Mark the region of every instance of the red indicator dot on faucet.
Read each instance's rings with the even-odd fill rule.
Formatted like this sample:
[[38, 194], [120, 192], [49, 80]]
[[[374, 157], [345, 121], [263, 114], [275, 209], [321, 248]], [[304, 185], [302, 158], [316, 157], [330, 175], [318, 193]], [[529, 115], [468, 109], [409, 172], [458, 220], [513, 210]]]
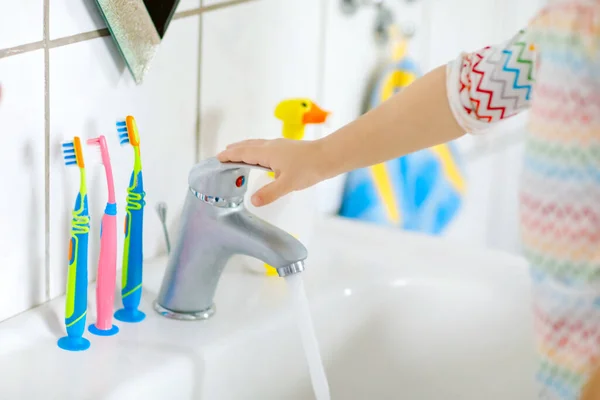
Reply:
[[238, 188], [244, 185], [245, 181], [245, 177], [243, 176], [239, 176], [241, 177], [238, 177], [236, 181], [236, 185]]

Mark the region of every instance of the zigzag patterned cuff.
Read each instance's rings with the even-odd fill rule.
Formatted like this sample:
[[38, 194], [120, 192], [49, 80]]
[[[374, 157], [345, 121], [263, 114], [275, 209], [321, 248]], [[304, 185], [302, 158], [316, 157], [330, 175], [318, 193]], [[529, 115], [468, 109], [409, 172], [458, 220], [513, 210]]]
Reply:
[[447, 89], [450, 106], [457, 121], [466, 132], [477, 133], [489, 130], [493, 124], [509, 118], [525, 110], [530, 107], [532, 90], [535, 79], [535, 47], [528, 39], [526, 31], [521, 31], [510, 40], [498, 46], [489, 46], [475, 52], [467, 54], [463, 53], [454, 61], [448, 65], [447, 82]]
[[478, 134], [483, 132], [489, 130], [490, 126], [488, 122], [478, 120], [466, 110], [461, 101], [460, 96], [460, 76], [462, 68], [463, 68], [465, 53], [462, 53], [457, 59], [449, 63], [446, 68], [446, 73], [447, 77], [446, 82], [447, 95], [451, 111], [455, 119], [461, 128], [466, 132], [473, 134]]

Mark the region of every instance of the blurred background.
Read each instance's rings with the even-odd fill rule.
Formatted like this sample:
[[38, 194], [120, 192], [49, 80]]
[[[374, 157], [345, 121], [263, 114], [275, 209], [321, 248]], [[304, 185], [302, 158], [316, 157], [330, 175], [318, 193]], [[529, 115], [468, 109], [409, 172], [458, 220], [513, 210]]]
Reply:
[[[0, 3], [0, 83], [4, 91], [0, 109], [0, 129], [5, 140], [0, 150], [1, 182], [9, 194], [0, 198], [0, 321], [64, 293], [69, 222], [78, 179], [64, 168], [60, 154], [60, 141], [79, 135], [85, 138], [105, 134], [110, 143], [119, 199], [124, 199], [131, 166], [131, 151], [119, 149], [113, 123], [129, 114], [136, 116], [140, 130], [148, 208], [145, 224], [145, 257], [153, 258], [165, 251], [161, 225], [152, 208], [160, 201], [168, 205], [167, 225], [174, 230], [186, 188], [187, 173], [194, 163], [215, 153], [231, 142], [248, 138], [281, 136], [282, 122], [272, 115], [278, 102], [291, 97], [309, 98], [331, 113], [326, 124], [307, 126], [306, 139], [325, 136], [367, 111], [389, 67], [404, 68], [398, 86], [409, 84], [411, 79], [457, 57], [461, 53], [506, 40], [524, 26], [545, 1], [541, 0], [307, 0], [181, 0], [143, 84], [135, 84], [94, 0], [23, 0]], [[452, 161], [460, 168], [464, 189], [457, 196], [459, 207], [450, 213], [438, 234], [472, 247], [490, 247], [519, 254], [517, 217], [520, 161], [523, 148], [524, 115], [496, 127], [488, 136], [463, 138], [452, 145]], [[338, 215], [345, 201], [365, 200], [349, 194], [346, 176], [321, 184], [312, 195], [311, 213]], [[101, 215], [106, 197], [101, 171], [89, 174], [91, 221]], [[400, 58], [393, 59], [394, 50], [406, 43]], [[434, 180], [443, 181], [443, 168], [439, 170]], [[389, 36], [390, 32], [399, 32], [401, 37]], [[119, 218], [123, 219], [123, 207], [119, 207]], [[429, 234], [430, 229], [412, 229]]]

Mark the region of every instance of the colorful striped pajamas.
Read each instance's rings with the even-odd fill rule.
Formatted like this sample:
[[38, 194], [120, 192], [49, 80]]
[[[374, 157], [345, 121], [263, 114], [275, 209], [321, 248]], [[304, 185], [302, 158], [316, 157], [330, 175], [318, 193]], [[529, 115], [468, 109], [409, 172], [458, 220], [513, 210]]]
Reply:
[[548, 6], [531, 23], [527, 29], [502, 46], [489, 47], [471, 54], [464, 54], [448, 66], [448, 94], [452, 110], [457, 120], [466, 131], [476, 133], [486, 130], [490, 124], [512, 116], [526, 109], [530, 110], [521, 192], [521, 229], [524, 251], [530, 262], [532, 273], [535, 323], [539, 358], [538, 381], [540, 399], [576, 400], [592, 371], [600, 365], [600, 0], [565, 1]]

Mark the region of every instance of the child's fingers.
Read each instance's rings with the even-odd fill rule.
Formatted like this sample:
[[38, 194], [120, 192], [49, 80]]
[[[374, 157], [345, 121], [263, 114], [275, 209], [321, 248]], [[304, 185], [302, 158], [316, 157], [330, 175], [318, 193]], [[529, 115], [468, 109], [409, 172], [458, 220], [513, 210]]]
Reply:
[[266, 185], [259, 190], [253, 195], [251, 199], [254, 206], [259, 207], [267, 205], [275, 201], [281, 197], [289, 193], [291, 190], [287, 181], [284, 177], [279, 177], [272, 182]]
[[264, 148], [261, 146], [254, 146], [248, 147], [244, 146], [229, 149], [224, 151], [217, 156], [217, 159], [222, 162], [240, 162], [252, 165], [257, 165], [265, 167], [270, 168], [269, 164], [266, 161], [264, 153]]
[[218, 154], [217, 157], [221, 162], [242, 162], [245, 156], [247, 158], [247, 151], [243, 151], [247, 148], [243, 147], [233, 147], [225, 150]]
[[248, 146], [256, 146], [264, 144], [267, 141], [264, 139], [248, 139], [250, 140], [246, 140], [235, 143], [233, 143], [227, 146], [226, 149], [230, 149], [239, 147]]
[[233, 161], [229, 159], [229, 155], [227, 150], [221, 152], [216, 156], [219, 161], [224, 162], [226, 162]]

